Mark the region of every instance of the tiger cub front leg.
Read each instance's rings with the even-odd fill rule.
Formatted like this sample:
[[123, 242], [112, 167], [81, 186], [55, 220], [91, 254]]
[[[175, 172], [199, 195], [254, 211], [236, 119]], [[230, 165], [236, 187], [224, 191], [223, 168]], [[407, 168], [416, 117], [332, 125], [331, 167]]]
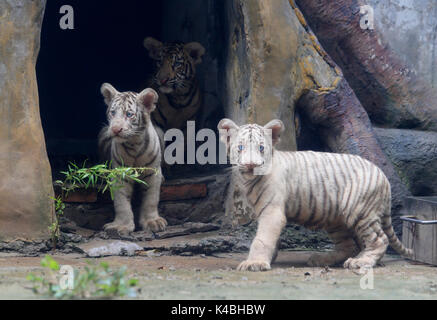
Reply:
[[160, 171], [158, 174], [153, 174], [146, 179], [147, 183], [147, 186], [141, 185], [142, 201], [140, 211], [140, 218], [139, 222], [143, 229], [144, 230], [150, 230], [154, 232], [164, 231], [167, 225], [167, 221], [163, 218], [159, 216], [158, 209], [158, 205], [160, 197], [160, 190], [162, 179], [162, 175]]
[[129, 182], [123, 182], [122, 187], [114, 191], [114, 202], [115, 218], [113, 222], [105, 224], [103, 228], [106, 231], [114, 230], [121, 234], [127, 234], [135, 230], [135, 226], [134, 221], [134, 217], [131, 205], [131, 201], [133, 190], [133, 183]]
[[250, 251], [247, 260], [243, 261], [237, 268], [237, 270], [244, 271], [264, 271], [272, 269], [270, 265], [274, 256], [275, 255], [280, 234], [286, 223], [286, 219], [283, 209], [277, 206], [274, 206], [265, 208], [263, 213], [258, 219], [258, 227], [256, 235], [251, 245]]

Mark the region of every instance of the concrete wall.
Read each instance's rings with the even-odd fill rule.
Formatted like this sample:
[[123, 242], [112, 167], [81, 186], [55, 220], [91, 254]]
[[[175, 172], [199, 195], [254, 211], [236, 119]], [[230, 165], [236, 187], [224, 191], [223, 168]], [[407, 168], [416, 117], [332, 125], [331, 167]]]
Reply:
[[48, 229], [54, 209], [52, 200], [53, 190], [51, 175], [39, 113], [39, 108], [35, 66], [40, 44], [40, 34], [45, 5], [46, 1], [37, 1], [18, 0], [14, 1], [0, 1], [0, 180], [0, 241], [9, 241], [14, 239], [29, 240], [49, 237]]
[[423, 76], [425, 80], [432, 84], [433, 88], [437, 86], [437, 55], [436, 51], [437, 39], [437, 1], [433, 0], [368, 0], [366, 2], [374, 8], [374, 17], [375, 27], [384, 35], [385, 39], [393, 49], [408, 65], [417, 71], [418, 75]]

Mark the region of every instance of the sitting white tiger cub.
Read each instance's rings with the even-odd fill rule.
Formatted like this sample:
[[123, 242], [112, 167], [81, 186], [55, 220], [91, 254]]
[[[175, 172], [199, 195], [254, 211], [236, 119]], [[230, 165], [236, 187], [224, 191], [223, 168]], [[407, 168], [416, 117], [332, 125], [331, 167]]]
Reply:
[[[149, 87], [138, 94], [133, 92], [118, 92], [111, 84], [106, 83], [101, 86], [101, 92], [107, 105], [107, 117], [109, 124], [101, 130], [98, 138], [100, 153], [106, 159], [111, 161], [113, 167], [125, 166], [134, 167], [148, 167], [158, 169], [158, 175], [153, 171], [147, 172], [139, 178], [147, 182], [147, 186], [141, 184], [142, 198], [139, 223], [143, 229], [149, 229], [155, 232], [164, 230], [167, 224], [166, 220], [158, 215], [158, 206], [162, 178], [160, 166], [161, 158], [161, 151], [159, 139], [150, 118], [150, 113], [155, 109], [159, 94]], [[134, 220], [131, 204], [131, 200], [134, 187], [134, 181], [128, 179], [119, 190], [114, 191], [114, 198], [115, 220], [103, 226], [105, 230], [113, 229], [122, 234], [131, 232], [135, 229]]]
[[[389, 182], [381, 170], [369, 161], [355, 155], [315, 152], [283, 152], [275, 150], [274, 146], [279, 140], [284, 124], [279, 120], [273, 120], [263, 127], [256, 124], [247, 124], [239, 127], [232, 120], [224, 119], [217, 124], [221, 134], [221, 140], [227, 144], [228, 152], [236, 165], [235, 175], [240, 186], [246, 193], [249, 204], [253, 206], [258, 222], [258, 230], [251, 246], [248, 258], [238, 266], [238, 270], [262, 271], [271, 269], [270, 264], [276, 258], [279, 236], [287, 221], [298, 223], [310, 229], [325, 229], [335, 244], [335, 251], [329, 254], [318, 253], [311, 256], [308, 262], [309, 266], [324, 266], [344, 263], [344, 268], [372, 267], [382, 258], [389, 243], [401, 255], [410, 256], [413, 251], [404, 247], [396, 236], [391, 224], [391, 191]], [[256, 175], [264, 167], [268, 168], [270, 160], [271, 170], [263, 175]]]

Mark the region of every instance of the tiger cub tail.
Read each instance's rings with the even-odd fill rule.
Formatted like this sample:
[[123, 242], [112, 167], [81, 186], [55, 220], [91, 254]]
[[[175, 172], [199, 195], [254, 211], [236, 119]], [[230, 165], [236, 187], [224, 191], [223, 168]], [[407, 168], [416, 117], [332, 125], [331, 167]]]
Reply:
[[390, 206], [385, 212], [383, 216], [382, 217], [382, 222], [381, 220], [382, 227], [388, 238], [390, 246], [399, 254], [404, 257], [411, 258], [413, 255], [413, 250], [405, 247], [396, 235], [393, 228], [392, 224], [391, 215], [391, 211]]

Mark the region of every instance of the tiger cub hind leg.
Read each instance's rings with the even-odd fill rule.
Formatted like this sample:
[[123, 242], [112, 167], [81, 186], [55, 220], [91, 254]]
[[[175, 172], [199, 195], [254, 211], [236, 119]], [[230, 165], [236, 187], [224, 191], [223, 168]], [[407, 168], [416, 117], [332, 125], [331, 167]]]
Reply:
[[382, 229], [379, 219], [374, 221], [364, 221], [358, 224], [355, 229], [355, 233], [359, 241], [363, 243], [363, 249], [357, 256], [347, 259], [344, 264], [344, 268], [357, 269], [364, 267], [373, 267], [381, 260], [385, 253], [389, 243], [388, 238]]
[[337, 265], [342, 264], [350, 257], [354, 256], [360, 251], [355, 241], [351, 232], [346, 230], [340, 230], [333, 232], [328, 232], [328, 236], [334, 243], [335, 247], [333, 252], [325, 253], [316, 253], [311, 256], [308, 261], [307, 264], [312, 267], [318, 267], [333, 266]]

